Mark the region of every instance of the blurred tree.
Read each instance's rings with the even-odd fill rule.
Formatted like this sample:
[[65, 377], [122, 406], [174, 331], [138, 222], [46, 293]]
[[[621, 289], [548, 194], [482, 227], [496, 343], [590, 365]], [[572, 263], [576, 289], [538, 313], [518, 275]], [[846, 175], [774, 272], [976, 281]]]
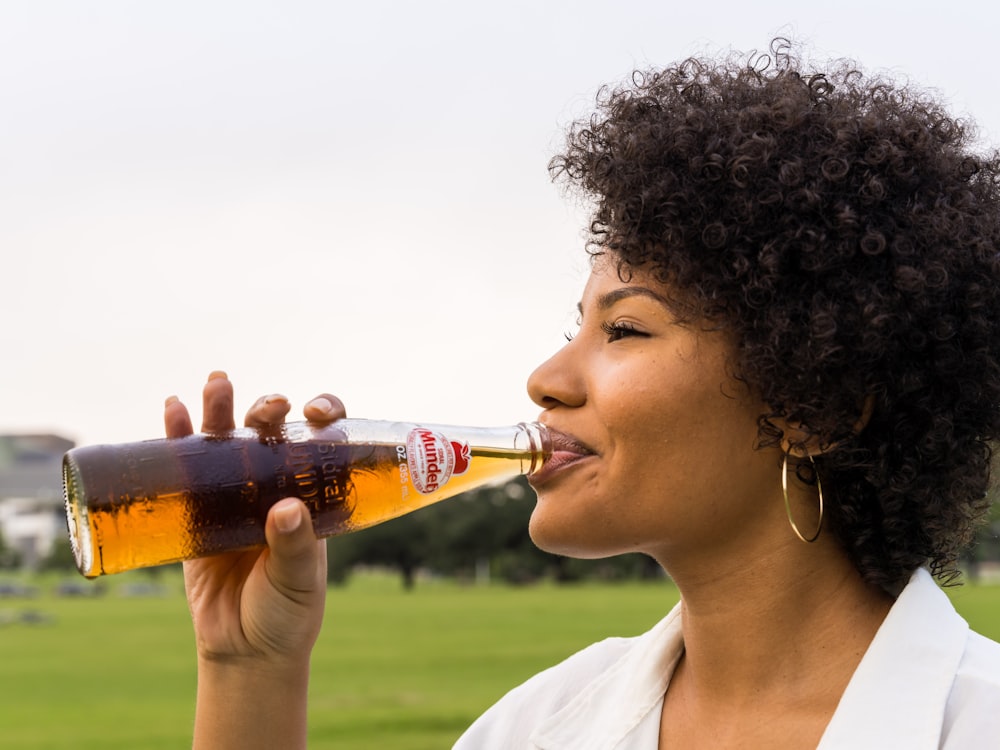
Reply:
[[423, 509], [373, 527], [328, 540], [328, 580], [335, 582], [344, 582], [351, 568], [360, 564], [390, 568], [400, 571], [404, 588], [410, 590], [415, 584], [416, 571], [424, 564], [427, 557], [428, 539], [433, 519], [427, 516], [428, 509]]
[[15, 569], [19, 567], [21, 563], [21, 556], [16, 549], [8, 546], [1, 531], [0, 532], [0, 569]]
[[987, 521], [978, 531], [975, 543], [964, 553], [962, 561], [970, 580], [976, 581], [979, 577], [982, 564], [1000, 562], [1000, 499], [995, 491], [991, 494], [994, 499]]
[[348, 534], [327, 539], [327, 579], [329, 583], [336, 585], [343, 585], [349, 580], [351, 571], [357, 560], [358, 541], [357, 534]]
[[534, 545], [528, 533], [528, 522], [535, 504], [535, 494], [522, 476], [504, 485], [481, 488], [371, 528], [328, 540], [328, 579], [334, 583], [344, 583], [355, 565], [374, 565], [399, 570], [405, 588], [413, 588], [418, 569], [426, 569], [436, 574], [483, 582], [496, 578], [509, 583], [530, 583], [549, 576], [560, 583], [596, 578], [607, 580], [660, 577], [663, 571], [649, 557], [637, 554], [597, 560], [574, 560], [543, 552]]
[[[336, 584], [347, 580], [351, 568], [357, 565], [373, 565], [399, 570], [405, 588], [413, 588], [417, 569], [424, 568], [439, 574], [469, 578], [490, 573], [492, 560], [502, 551], [513, 551], [522, 563], [530, 556], [544, 556], [531, 544], [527, 534], [527, 522], [535, 498], [525, 483], [519, 481], [506, 485], [479, 489], [370, 528], [328, 540], [328, 579]], [[533, 578], [544, 573], [545, 565], [528, 564]]]
[[531, 542], [527, 532], [529, 518], [535, 503], [535, 496], [524, 478], [518, 478], [504, 485], [481, 488], [434, 507], [436, 534], [431, 538], [427, 565], [437, 572], [472, 579], [487, 580], [493, 575], [499, 575], [506, 580], [521, 580], [535, 579], [544, 573], [550, 557], [536, 548]]
[[39, 566], [41, 570], [75, 570], [77, 569], [71, 544], [68, 539], [57, 539], [53, 544], [49, 554], [42, 559]]

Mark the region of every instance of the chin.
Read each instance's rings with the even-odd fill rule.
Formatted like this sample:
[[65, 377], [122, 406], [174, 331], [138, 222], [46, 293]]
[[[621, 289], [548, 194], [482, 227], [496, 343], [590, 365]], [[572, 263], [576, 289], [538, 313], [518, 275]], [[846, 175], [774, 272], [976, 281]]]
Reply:
[[565, 524], [561, 524], [550, 518], [545, 518], [543, 513], [539, 513], [537, 506], [530, 518], [528, 528], [529, 535], [533, 543], [541, 550], [548, 553], [566, 556], [572, 556], [568, 549], [576, 545], [571, 544], [571, 534], [567, 534], [567, 528]]
[[594, 540], [570, 524], [538, 513], [536, 508], [530, 519], [528, 529], [531, 540], [539, 549], [550, 554], [579, 559], [596, 559], [610, 557], [621, 553], [620, 549], [608, 549], [606, 540]]

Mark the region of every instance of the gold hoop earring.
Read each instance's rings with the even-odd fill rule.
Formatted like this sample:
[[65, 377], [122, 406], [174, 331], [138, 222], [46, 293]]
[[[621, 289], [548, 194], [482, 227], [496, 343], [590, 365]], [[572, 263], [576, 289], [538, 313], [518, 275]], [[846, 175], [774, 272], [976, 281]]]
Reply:
[[818, 493], [819, 509], [819, 518], [817, 524], [815, 533], [810, 537], [806, 537], [801, 533], [792, 517], [792, 513], [788, 493], [787, 484], [787, 474], [788, 454], [786, 453], [784, 457], [782, 472], [782, 487], [786, 513], [790, 526], [797, 537], [802, 541], [806, 543], [812, 543], [817, 540], [821, 532], [824, 515], [824, 502], [822, 490], [818, 472], [813, 459], [810, 455], [809, 459], [813, 466], [813, 470], [816, 478], [816, 485]]

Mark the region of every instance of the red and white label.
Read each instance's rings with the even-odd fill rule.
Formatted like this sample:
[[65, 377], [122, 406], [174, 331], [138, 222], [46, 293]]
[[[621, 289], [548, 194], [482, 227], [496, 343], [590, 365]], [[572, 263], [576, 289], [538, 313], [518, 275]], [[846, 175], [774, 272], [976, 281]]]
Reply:
[[430, 494], [444, 486], [452, 476], [462, 474], [468, 470], [470, 459], [470, 446], [466, 443], [450, 441], [443, 435], [424, 428], [414, 428], [407, 437], [407, 461], [412, 483], [420, 494]]

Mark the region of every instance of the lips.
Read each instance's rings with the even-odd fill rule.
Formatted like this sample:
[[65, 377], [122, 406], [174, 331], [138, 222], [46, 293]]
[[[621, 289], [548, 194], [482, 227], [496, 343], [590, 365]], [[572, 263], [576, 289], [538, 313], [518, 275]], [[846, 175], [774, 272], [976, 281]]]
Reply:
[[558, 431], [552, 427], [548, 427], [551, 449], [551, 456], [539, 470], [528, 476], [529, 483], [536, 489], [552, 481], [555, 477], [564, 473], [572, 466], [581, 461], [596, 455], [594, 451], [572, 435]]

